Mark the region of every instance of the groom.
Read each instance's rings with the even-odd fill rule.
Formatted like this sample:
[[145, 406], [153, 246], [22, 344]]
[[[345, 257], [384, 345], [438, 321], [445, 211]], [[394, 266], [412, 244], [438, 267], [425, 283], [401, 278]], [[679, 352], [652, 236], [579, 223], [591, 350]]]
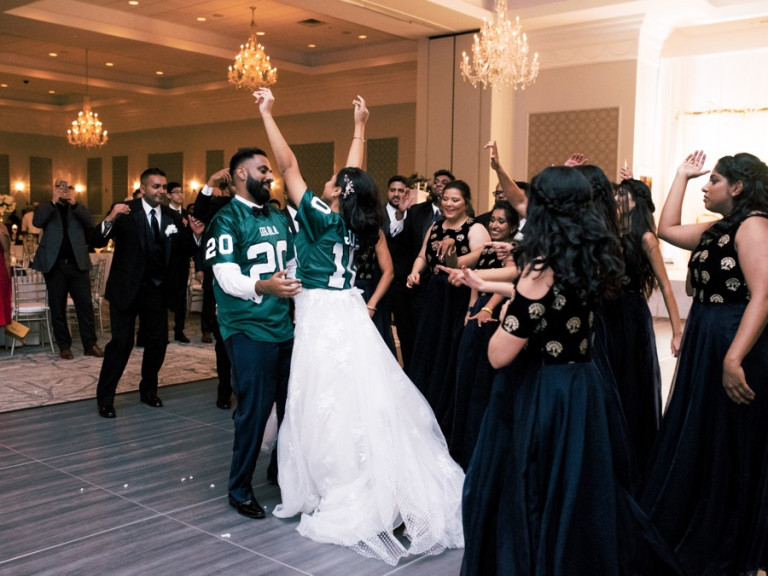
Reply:
[[280, 210], [268, 207], [273, 174], [265, 153], [257, 148], [244, 148], [231, 158], [229, 172], [236, 193], [232, 200], [218, 211], [211, 221], [206, 237], [204, 251], [206, 265], [212, 265], [219, 326], [232, 367], [232, 388], [237, 401], [234, 417], [234, 444], [228, 488], [229, 502], [240, 514], [250, 518], [264, 518], [264, 511], [255, 498], [251, 483], [265, 428], [274, 402], [279, 423], [284, 415], [293, 342], [293, 327], [289, 314], [289, 299], [300, 291], [300, 282], [294, 278], [295, 266], [294, 249], [286, 218]]

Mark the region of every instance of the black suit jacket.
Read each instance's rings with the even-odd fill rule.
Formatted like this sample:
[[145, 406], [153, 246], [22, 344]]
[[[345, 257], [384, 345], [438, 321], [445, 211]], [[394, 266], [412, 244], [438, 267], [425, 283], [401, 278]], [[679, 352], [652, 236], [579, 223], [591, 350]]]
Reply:
[[201, 221], [207, 226], [210, 222], [217, 211], [230, 202], [232, 198], [229, 196], [223, 196], [205, 195], [201, 193], [198, 193], [194, 206], [194, 216]]
[[[108, 233], [104, 235], [101, 224], [95, 228], [92, 235], [92, 242], [95, 247], [105, 246], [111, 237], [114, 241], [115, 249], [105, 292], [106, 299], [119, 310], [127, 310], [138, 295], [144, 278], [148, 251], [147, 243], [149, 226], [141, 198], [126, 202], [130, 208], [130, 213], [118, 216]], [[176, 212], [161, 205], [160, 231], [163, 247], [165, 274], [162, 285], [162, 289], [166, 304], [171, 303], [178, 289], [178, 276], [172, 272], [179, 269], [179, 259], [187, 262], [198, 248], [191, 230], [183, 225], [181, 216]]]
[[416, 255], [420, 249], [425, 237], [432, 224], [433, 210], [433, 203], [429, 200], [412, 206], [408, 211], [405, 226], [409, 228], [409, 232], [417, 245], [416, 248]]
[[[43, 230], [32, 267], [45, 273], [49, 272], [57, 261], [63, 240], [63, 223], [60, 211], [51, 201], [36, 208], [33, 218], [33, 225]], [[78, 268], [82, 271], [90, 270], [91, 263], [88, 251], [88, 243], [87, 238], [92, 225], [90, 212], [82, 205], [76, 204], [67, 206], [67, 231]]]

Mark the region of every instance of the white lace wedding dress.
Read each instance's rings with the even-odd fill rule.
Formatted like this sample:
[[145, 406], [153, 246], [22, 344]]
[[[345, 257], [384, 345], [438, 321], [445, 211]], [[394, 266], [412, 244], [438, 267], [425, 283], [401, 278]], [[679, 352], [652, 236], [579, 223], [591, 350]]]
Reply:
[[[407, 554], [437, 554], [448, 548], [463, 548], [461, 501], [464, 474], [448, 453], [446, 443], [429, 405], [402, 370], [376, 330], [358, 290], [333, 291], [304, 289], [296, 298], [296, 331], [286, 411], [278, 436], [279, 483], [283, 502], [273, 511], [276, 517], [289, 517], [302, 513], [298, 532], [316, 541], [346, 546], [363, 555], [383, 560], [392, 565]], [[406, 548], [392, 532], [403, 523], [409, 544]]]

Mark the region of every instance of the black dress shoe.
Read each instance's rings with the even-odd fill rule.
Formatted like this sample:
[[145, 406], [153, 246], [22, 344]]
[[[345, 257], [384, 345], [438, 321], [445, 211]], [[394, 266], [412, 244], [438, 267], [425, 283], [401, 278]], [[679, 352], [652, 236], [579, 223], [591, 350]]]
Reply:
[[190, 339], [182, 332], [179, 332], [175, 334], [175, 341], [183, 343], [190, 343]]
[[142, 395], [140, 398], [141, 402], [153, 407], [162, 407], [163, 403], [160, 398], [156, 395], [152, 394], [153, 395]]
[[106, 418], [115, 418], [116, 414], [115, 410], [112, 404], [106, 405], [99, 405], [98, 410], [99, 408], [99, 416]]
[[265, 513], [263, 509], [255, 499], [255, 498], [242, 502], [238, 502], [231, 496], [229, 496], [229, 504], [236, 509], [238, 513], [249, 518], [256, 519], [262, 519], [265, 517]]
[[231, 403], [229, 399], [219, 398], [216, 402], [216, 407], [222, 409], [227, 410], [231, 409]]

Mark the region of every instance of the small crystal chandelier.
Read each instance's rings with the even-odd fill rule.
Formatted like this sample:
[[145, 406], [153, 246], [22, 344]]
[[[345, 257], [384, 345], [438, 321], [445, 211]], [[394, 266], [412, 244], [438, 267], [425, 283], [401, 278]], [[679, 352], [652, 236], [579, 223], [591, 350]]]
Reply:
[[517, 17], [514, 25], [507, 19], [506, 0], [496, 0], [494, 17], [491, 22], [484, 21], [479, 35], [475, 33], [472, 51], [472, 66], [466, 52], [462, 53], [461, 71], [464, 81], [469, 80], [474, 88], [481, 81], [484, 89], [489, 85], [499, 90], [503, 86], [524, 89], [534, 83], [539, 70], [538, 53], [533, 54], [533, 60], [529, 62], [529, 49], [526, 34], [522, 32], [522, 28]]
[[256, 33], [254, 17], [255, 7], [250, 7], [252, 12], [251, 31], [247, 44], [241, 45], [239, 54], [236, 55], [234, 64], [229, 67], [228, 78], [229, 82], [239, 88], [245, 88], [252, 91], [275, 84], [277, 77], [277, 69], [271, 66], [270, 59], [266, 54], [262, 45], [256, 43]]
[[102, 130], [102, 123], [98, 118], [98, 114], [92, 111], [88, 94], [88, 51], [86, 48], [86, 93], [84, 97], [83, 110], [78, 113], [77, 119], [73, 121], [71, 129], [67, 129], [68, 137], [68, 141], [72, 146], [90, 148], [103, 146], [108, 140], [108, 134], [106, 130]]

